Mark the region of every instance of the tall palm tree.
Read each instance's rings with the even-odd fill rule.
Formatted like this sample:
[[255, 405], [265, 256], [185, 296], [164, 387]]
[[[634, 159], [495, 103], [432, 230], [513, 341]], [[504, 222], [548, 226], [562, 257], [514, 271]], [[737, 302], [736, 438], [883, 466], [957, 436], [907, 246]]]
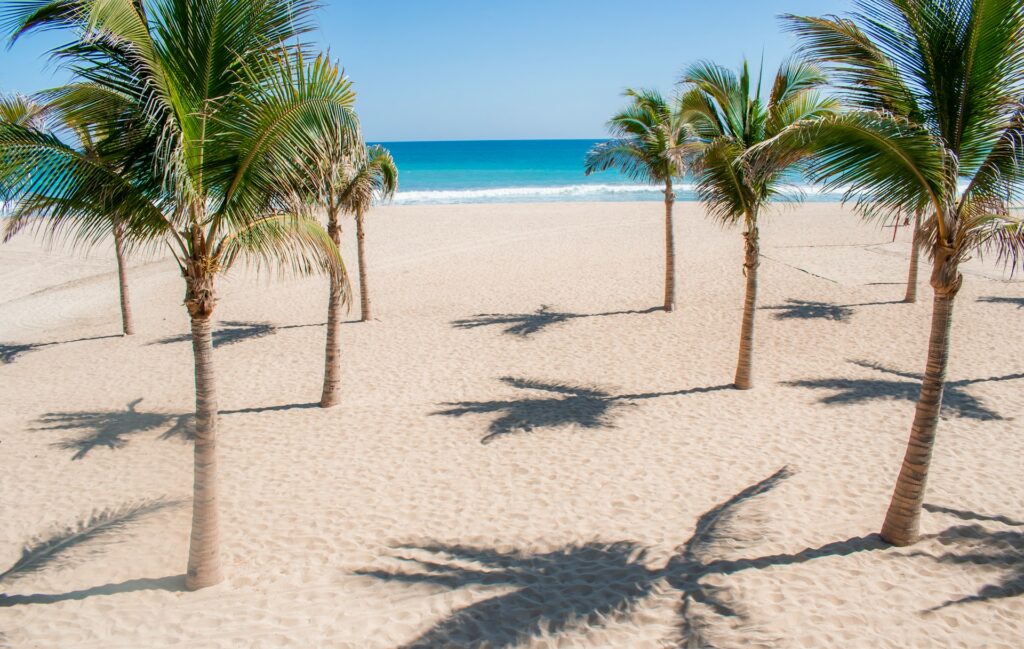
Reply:
[[674, 226], [673, 221], [673, 207], [676, 196], [673, 190], [673, 179], [681, 177], [686, 169], [688, 146], [692, 139], [687, 125], [681, 117], [678, 101], [665, 99], [658, 91], [626, 89], [624, 95], [632, 100], [631, 104], [611, 118], [607, 125], [614, 138], [596, 145], [586, 155], [584, 166], [586, 175], [610, 169], [617, 169], [629, 178], [646, 183], [664, 185], [665, 227], [665, 282], [663, 307], [668, 313], [674, 310], [676, 299]]
[[[10, 127], [7, 137], [17, 139], [17, 129], [49, 130], [51, 145], [62, 148], [64, 155], [77, 158], [83, 162], [106, 166], [116, 175], [123, 162], [116, 156], [126, 151], [123, 141], [109, 147], [109, 141], [130, 136], [132, 131], [124, 127], [131, 104], [125, 97], [102, 92], [101, 88], [84, 84], [72, 84], [40, 95], [40, 100], [22, 96], [0, 97], [0, 121]], [[123, 335], [135, 334], [127, 281], [126, 247], [130, 244], [125, 239], [120, 207], [98, 196], [82, 197], [80, 203], [83, 208], [91, 207], [99, 218], [107, 217], [107, 231], [113, 236], [117, 269]], [[22, 228], [33, 223], [41, 224], [51, 209], [60, 209], [60, 202], [50, 205], [46, 192], [23, 187], [27, 199], [18, 203], [16, 216], [4, 229], [3, 240], [7, 241]], [[104, 97], [102, 123], [90, 123], [79, 111], [79, 98], [83, 94], [90, 98]], [[122, 123], [117, 128], [104, 132], [102, 128], [116, 124], [120, 117]], [[7, 146], [12, 146], [15, 139], [10, 139]], [[29, 136], [35, 147], [38, 142]], [[96, 110], [96, 106], [89, 106], [90, 111]]]
[[[314, 162], [315, 190], [326, 209], [328, 222], [327, 231], [333, 242], [340, 247], [341, 235], [339, 216], [344, 213], [354, 213], [357, 232], [357, 250], [360, 296], [361, 322], [370, 320], [371, 314], [365, 255], [365, 236], [364, 217], [375, 198], [389, 198], [397, 190], [398, 170], [389, 151], [380, 145], [368, 147], [361, 140], [350, 144], [346, 143], [344, 137], [335, 137], [334, 144], [323, 146], [322, 156]], [[328, 310], [324, 380], [320, 405], [325, 408], [335, 406], [340, 400], [340, 339], [341, 309], [344, 297], [338, 288], [342, 285], [335, 281], [331, 287]]]
[[697, 192], [713, 217], [728, 225], [742, 223], [744, 227], [745, 254], [743, 267], [746, 283], [738, 359], [734, 382], [736, 389], [752, 388], [752, 355], [759, 266], [759, 218], [766, 205], [779, 196], [798, 165], [806, 155], [801, 147], [781, 148], [754, 152], [755, 148], [795, 123], [833, 114], [838, 102], [819, 93], [826, 79], [821, 69], [809, 63], [795, 59], [780, 66], [768, 97], [762, 100], [760, 79], [753, 81], [745, 60], [738, 74], [711, 62], [701, 62], [690, 67], [681, 81], [687, 89], [682, 99], [683, 115], [704, 143], [698, 169]]
[[836, 86], [855, 109], [812, 125], [800, 125], [778, 139], [785, 148], [797, 140], [817, 152], [811, 173], [833, 187], [846, 186], [862, 211], [878, 215], [927, 206], [920, 234], [932, 262], [933, 312], [925, 371], [907, 448], [881, 534], [890, 544], [909, 545], [919, 537], [919, 523], [929, 466], [936, 435], [946, 374], [954, 303], [964, 281], [958, 265], [974, 254], [992, 253], [1014, 268], [1024, 259], [1024, 223], [1009, 216], [1010, 204], [1022, 197], [1024, 151], [1024, 0], [858, 0], [853, 17], [787, 17], [788, 27], [798, 35], [805, 50], [831, 68]]
[[120, 201], [133, 203], [125, 221], [125, 234], [134, 240], [160, 238], [174, 255], [185, 281], [184, 303], [190, 320], [195, 364], [196, 400], [193, 513], [186, 584], [192, 590], [220, 582], [216, 436], [218, 412], [211, 340], [211, 319], [216, 305], [216, 277], [241, 259], [257, 265], [283, 264], [300, 273], [327, 267], [340, 278], [340, 253], [316, 218], [299, 203], [291, 189], [321, 140], [339, 125], [355, 131], [354, 93], [338, 66], [322, 56], [308, 63], [295, 43], [313, 28], [313, 0], [165, 0], [38, 0], [7, 5], [2, 21], [16, 37], [34, 28], [66, 27], [78, 37], [56, 55], [71, 64], [78, 77], [130, 97], [147, 120], [142, 141], [150, 142], [137, 162], [119, 174], [64, 155], [39, 135], [39, 148], [18, 144], [25, 174], [37, 167], [51, 199], [68, 198], [64, 208], [51, 214], [50, 227], [58, 229], [70, 222], [92, 224], [97, 217], [74, 202], [81, 191], [113, 192]]

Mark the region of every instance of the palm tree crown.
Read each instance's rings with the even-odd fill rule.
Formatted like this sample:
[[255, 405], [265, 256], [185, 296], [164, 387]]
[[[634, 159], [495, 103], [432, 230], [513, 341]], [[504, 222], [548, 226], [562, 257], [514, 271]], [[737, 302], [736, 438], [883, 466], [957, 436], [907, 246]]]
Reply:
[[816, 66], [802, 60], [792, 60], [782, 65], [778, 71], [768, 97], [762, 100], [760, 82], [752, 80], [748, 63], [744, 62], [738, 74], [714, 63], [702, 62], [689, 67], [682, 80], [689, 88], [682, 98], [683, 115], [704, 144], [699, 166], [697, 192], [713, 215], [727, 222], [734, 222], [742, 218], [754, 219], [763, 204], [779, 196], [794, 165], [804, 157], [798, 150], [777, 150], [753, 154], [751, 149], [795, 123], [835, 113], [838, 107], [836, 100], [820, 93], [826, 81], [824, 73]]
[[829, 68], [838, 91], [854, 110], [799, 130], [817, 154], [811, 171], [829, 187], [844, 187], [868, 215], [926, 207], [934, 216], [923, 224], [926, 239], [941, 248], [946, 270], [940, 270], [939, 285], [951, 287], [959, 281], [953, 267], [977, 251], [994, 251], [1012, 264], [1024, 258], [1024, 231], [1019, 220], [1009, 217], [1009, 206], [1021, 198], [1024, 149], [1024, 6], [1023, 0], [858, 0], [853, 18], [787, 16], [787, 25], [802, 41], [808, 53]]
[[685, 144], [690, 140], [689, 129], [680, 112], [678, 102], [668, 100], [656, 91], [627, 89], [623, 95], [632, 99], [632, 103], [609, 120], [608, 126], [614, 138], [598, 144], [587, 153], [584, 166], [586, 175], [610, 169], [617, 169], [629, 178], [647, 183], [656, 183], [682, 176], [685, 171], [683, 154]]

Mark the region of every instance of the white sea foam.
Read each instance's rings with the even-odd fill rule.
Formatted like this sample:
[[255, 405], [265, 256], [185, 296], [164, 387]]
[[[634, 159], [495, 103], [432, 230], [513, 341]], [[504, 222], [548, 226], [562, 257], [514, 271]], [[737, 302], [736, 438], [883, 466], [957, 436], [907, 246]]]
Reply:
[[[659, 186], [640, 184], [579, 184], [559, 186], [522, 186], [451, 190], [427, 190], [399, 191], [394, 197], [393, 204], [442, 204], [549, 201], [622, 200], [660, 200], [663, 189]], [[817, 186], [799, 186], [782, 190], [784, 194], [840, 200], [841, 194], [834, 192], [826, 192]], [[679, 200], [695, 200], [694, 185], [688, 182], [674, 186]]]
[[596, 199], [627, 194], [661, 194], [661, 188], [652, 185], [632, 184], [580, 184], [563, 186], [533, 186], [501, 187], [482, 189], [402, 191], [397, 192], [392, 202], [400, 204], [445, 203], [466, 203], [534, 200], [576, 200], [590, 198]]

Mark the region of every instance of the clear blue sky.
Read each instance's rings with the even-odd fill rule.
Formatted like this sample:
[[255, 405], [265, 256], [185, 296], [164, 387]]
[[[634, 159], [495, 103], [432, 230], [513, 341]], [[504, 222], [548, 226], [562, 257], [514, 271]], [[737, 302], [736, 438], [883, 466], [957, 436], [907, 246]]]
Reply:
[[[357, 105], [367, 139], [375, 141], [470, 139], [595, 138], [603, 136], [605, 120], [622, 105], [621, 90], [628, 86], [653, 87], [668, 92], [688, 62], [705, 58], [735, 67], [744, 55], [758, 62], [763, 50], [767, 75], [792, 51], [792, 39], [781, 31], [776, 15], [783, 13], [817, 15], [848, 12], [852, 0], [643, 0], [634, 3], [617, 0], [326, 0], [319, 31], [312, 37], [339, 58], [354, 82], [358, 95]], [[46, 50], [60, 42], [61, 36], [47, 33], [27, 37], [2, 54], [0, 90], [31, 92], [63, 81], [63, 76], [46, 62]]]

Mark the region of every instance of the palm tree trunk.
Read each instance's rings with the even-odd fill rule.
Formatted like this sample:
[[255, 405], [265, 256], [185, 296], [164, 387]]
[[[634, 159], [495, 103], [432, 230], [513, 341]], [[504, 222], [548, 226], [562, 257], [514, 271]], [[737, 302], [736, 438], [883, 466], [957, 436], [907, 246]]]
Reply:
[[918, 539], [920, 518], [929, 466], [940, 413], [947, 366], [954, 299], [962, 281], [955, 263], [950, 261], [951, 250], [945, 247], [937, 247], [932, 282], [935, 292], [927, 362], [908, 445], [891, 501], [881, 531], [882, 538], [893, 545], [902, 546], [912, 544]]
[[365, 253], [365, 242], [364, 215], [362, 209], [358, 209], [355, 215], [357, 239], [357, 247], [358, 267], [360, 290], [360, 295], [361, 321], [364, 322], [371, 320], [371, 310], [368, 286], [367, 283], [367, 273]]
[[[320, 406], [324, 408], [333, 407], [339, 403], [341, 382], [340, 371], [340, 342], [341, 310], [343, 296], [341, 284], [332, 274], [330, 280], [325, 359], [324, 379]], [[341, 230], [338, 221], [337, 209], [332, 204], [328, 211], [328, 233], [333, 242], [340, 247]]]
[[752, 388], [752, 359], [754, 328], [757, 294], [757, 272], [759, 265], [759, 234], [755, 219], [748, 220], [748, 230], [744, 233], [745, 247], [744, 273], [746, 277], [746, 288], [740, 338], [739, 353], [735, 376], [734, 384], [737, 389], [745, 390]]
[[909, 303], [915, 303], [917, 296], [919, 245], [919, 236], [921, 216], [921, 209], [915, 213], [915, 219], [907, 287], [904, 302]]
[[132, 314], [130, 306], [126, 270], [126, 262], [124, 257], [123, 242], [123, 231], [121, 223], [116, 223], [113, 230], [120, 292], [120, 303], [122, 319], [123, 332], [125, 336], [134, 334], [134, 327]]
[[665, 284], [664, 311], [669, 312], [674, 311], [675, 301], [675, 248], [674, 243], [673, 206], [675, 197], [671, 179], [666, 179], [664, 194], [665, 210]]
[[216, 440], [218, 409], [212, 351], [211, 318], [214, 304], [213, 277], [197, 269], [197, 265], [190, 265], [186, 270], [188, 291], [185, 302], [190, 314], [195, 369], [196, 411], [195, 425], [193, 513], [186, 583], [188, 590], [195, 590], [219, 583], [223, 578], [219, 554], [219, 524]]

